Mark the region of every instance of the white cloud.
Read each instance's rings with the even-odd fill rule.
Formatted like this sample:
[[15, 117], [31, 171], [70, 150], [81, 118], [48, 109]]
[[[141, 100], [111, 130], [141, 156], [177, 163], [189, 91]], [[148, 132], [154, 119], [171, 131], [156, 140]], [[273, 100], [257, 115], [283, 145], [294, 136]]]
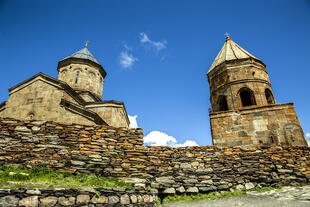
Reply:
[[310, 145], [310, 133], [306, 133], [306, 138], [308, 145], [309, 147]]
[[139, 60], [136, 58], [131, 54], [127, 51], [128, 49], [125, 48], [126, 50], [122, 51], [120, 55], [120, 64], [122, 67], [127, 69], [128, 67], [128, 69], [132, 67], [135, 62]]
[[310, 139], [310, 133], [306, 133], [306, 137]]
[[148, 145], [155, 146], [171, 146], [177, 143], [176, 139], [174, 137], [170, 136], [163, 132], [157, 131], [153, 131], [148, 134], [148, 135], [143, 138], [144, 143]]
[[151, 42], [151, 41], [146, 34], [142, 32], [141, 34], [140, 32], [140, 42], [143, 43]]
[[190, 140], [186, 140], [183, 144], [177, 144], [173, 146], [176, 147], [181, 147], [194, 146], [198, 146], [198, 144], [194, 141]]
[[144, 144], [152, 146], [165, 146], [178, 147], [195, 146], [199, 145], [194, 141], [190, 140], [186, 140], [185, 143], [182, 144], [178, 144], [177, 141], [174, 137], [170, 136], [163, 132], [157, 131], [151, 131], [148, 135], [144, 137], [143, 142], [144, 140]]
[[130, 123], [129, 128], [138, 128], [137, 120], [136, 120], [138, 116], [136, 115], [132, 116], [128, 115], [128, 116]]
[[161, 41], [158, 42], [150, 40], [147, 34], [143, 32], [141, 32], [140, 35], [140, 43], [144, 44], [148, 44], [149, 45], [156, 50], [157, 53], [159, 51], [166, 48], [167, 47], [166, 44], [167, 46], [167, 41], [163, 41], [159, 42]]

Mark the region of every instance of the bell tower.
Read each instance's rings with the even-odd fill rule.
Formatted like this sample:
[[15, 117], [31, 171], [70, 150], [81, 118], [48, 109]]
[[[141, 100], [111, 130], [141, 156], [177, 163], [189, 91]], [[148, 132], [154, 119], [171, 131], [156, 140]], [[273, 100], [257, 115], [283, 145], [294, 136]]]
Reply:
[[215, 59], [207, 74], [210, 87], [210, 99], [213, 112], [222, 111], [233, 110], [251, 106], [261, 106], [276, 103], [272, 90], [268, 74], [266, 70], [266, 65], [259, 59], [242, 48], [227, 36], [224, 45]]
[[106, 73], [104, 69], [89, 51], [87, 48], [87, 41], [84, 48], [68, 57], [60, 61], [59, 61], [57, 69], [58, 71], [58, 79], [63, 81], [72, 87], [75, 91], [79, 93], [88, 101], [100, 101], [102, 98], [103, 88], [103, 84]]
[[267, 146], [274, 145], [307, 146], [307, 144], [296, 112], [292, 103], [277, 104], [275, 99], [273, 93], [268, 74], [266, 70], [266, 65], [259, 59], [242, 48], [237, 44], [227, 35], [224, 45], [216, 57], [207, 74], [208, 80], [210, 87], [210, 100], [212, 107], [209, 113], [211, 127], [212, 139], [214, 145], [223, 146]]

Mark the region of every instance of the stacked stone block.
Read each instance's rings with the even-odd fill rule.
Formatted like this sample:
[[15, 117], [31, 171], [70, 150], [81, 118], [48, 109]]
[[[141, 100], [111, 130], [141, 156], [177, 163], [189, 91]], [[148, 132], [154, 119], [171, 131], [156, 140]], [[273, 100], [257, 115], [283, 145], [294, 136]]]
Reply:
[[216, 112], [210, 113], [210, 120], [212, 128], [211, 131], [213, 139], [213, 144], [220, 146], [280, 146], [288, 145], [295, 146], [308, 146], [306, 141], [292, 102], [286, 104], [280, 104], [261, 106], [259, 107], [255, 106], [246, 108], [235, 111]]
[[0, 189], [0, 206], [11, 207], [17, 206], [36, 207], [40, 206], [41, 207], [68, 206], [79, 206], [100, 207], [139, 206], [156, 206], [157, 192], [153, 190], [145, 190], [114, 188], [82, 188], [80, 189]]
[[142, 129], [136, 129], [116, 128], [104, 126], [69, 125], [59, 124], [54, 122], [34, 121], [21, 121], [10, 119], [1, 119], [0, 124], [0, 162], [5, 163], [16, 163], [28, 165], [42, 165], [73, 173], [92, 173], [119, 178], [138, 187], [150, 186], [159, 190], [159, 194], [188, 193], [206, 193], [211, 191], [226, 190], [240, 188], [249, 188], [249, 186], [269, 186], [277, 184], [310, 183], [310, 147], [270, 147], [236, 148], [209, 146], [186, 147], [180, 148], [143, 146], [143, 134]]

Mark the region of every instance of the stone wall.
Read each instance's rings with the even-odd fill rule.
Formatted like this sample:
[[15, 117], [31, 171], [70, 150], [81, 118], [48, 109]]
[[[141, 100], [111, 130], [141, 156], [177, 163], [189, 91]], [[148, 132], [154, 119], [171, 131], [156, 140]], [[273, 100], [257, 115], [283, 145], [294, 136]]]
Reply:
[[157, 195], [156, 191], [152, 190], [123, 189], [122, 188], [84, 188], [80, 189], [0, 189], [0, 207], [12, 207], [17, 206], [32, 207], [36, 207], [71, 206], [69, 207], [76, 206], [102, 207], [109, 206], [107, 207], [120, 206], [156, 206]]
[[268, 186], [276, 184], [283, 184], [310, 183], [310, 147], [272, 147], [250, 148], [234, 148], [210, 146], [187, 147], [181, 148], [143, 146], [143, 134], [142, 129], [130, 129], [101, 126], [66, 125], [51, 122], [35, 121], [20, 121], [9, 119], [1, 119], [0, 124], [0, 162], [5, 163], [20, 163], [28, 165], [43, 165], [75, 173], [95, 173], [107, 176], [118, 177], [139, 187], [148, 185], [159, 190], [159, 194], [188, 193], [206, 192], [242, 188], [251, 188], [255, 186]]
[[277, 104], [261, 106], [255, 106], [244, 108], [234, 111], [216, 112], [210, 113], [210, 119], [212, 136], [214, 145], [223, 146], [244, 146], [248, 145], [253, 146], [263, 146], [261, 145], [270, 146], [270, 145], [277, 146], [282, 145], [303, 146], [307, 146], [307, 145], [298, 117], [294, 108], [293, 103], [288, 103], [286, 104]]

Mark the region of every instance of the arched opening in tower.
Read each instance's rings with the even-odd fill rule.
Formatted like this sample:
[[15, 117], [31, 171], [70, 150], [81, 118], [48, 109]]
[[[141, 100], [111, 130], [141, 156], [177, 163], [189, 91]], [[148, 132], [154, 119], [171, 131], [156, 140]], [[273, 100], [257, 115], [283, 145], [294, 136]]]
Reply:
[[256, 103], [255, 99], [254, 94], [250, 89], [246, 88], [242, 88], [240, 91], [240, 97], [242, 104], [242, 106], [247, 106], [256, 105]]
[[271, 91], [269, 89], [265, 89], [265, 93], [266, 99], [268, 104], [274, 104], [274, 98]]
[[228, 106], [226, 96], [220, 96], [218, 100], [218, 108], [219, 106], [218, 110], [221, 111], [226, 111], [228, 110]]

